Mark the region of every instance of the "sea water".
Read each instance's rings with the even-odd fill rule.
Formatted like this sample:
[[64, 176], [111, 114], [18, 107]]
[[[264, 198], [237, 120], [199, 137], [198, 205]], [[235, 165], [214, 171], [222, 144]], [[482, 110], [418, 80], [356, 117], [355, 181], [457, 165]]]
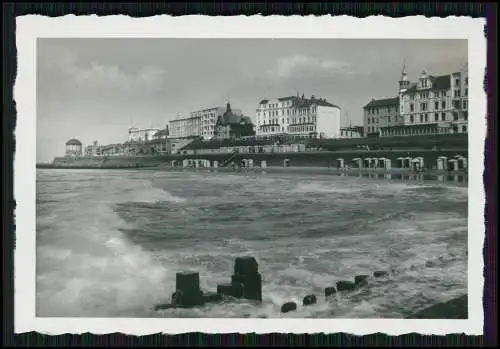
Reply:
[[[322, 174], [262, 173], [171, 172], [131, 170], [37, 170], [37, 241], [36, 272], [37, 316], [94, 317], [277, 317], [340, 318], [403, 318], [431, 304], [467, 293], [467, 186], [427, 181], [413, 182]], [[208, 305], [197, 308], [154, 311], [154, 305], [169, 302], [175, 287], [175, 273], [181, 271], [199, 271], [202, 290], [215, 291], [217, 284], [230, 282], [235, 257], [247, 255], [256, 257], [263, 280], [263, 302], [258, 304], [243, 300]], [[357, 274], [371, 274], [377, 270], [389, 271], [389, 277], [370, 280], [369, 285], [353, 292], [326, 299], [322, 296], [325, 288], [341, 280], [352, 280]], [[296, 312], [280, 314], [280, 306], [289, 300], [299, 304]], [[303, 308], [301, 299], [308, 294], [318, 295], [317, 304]]]

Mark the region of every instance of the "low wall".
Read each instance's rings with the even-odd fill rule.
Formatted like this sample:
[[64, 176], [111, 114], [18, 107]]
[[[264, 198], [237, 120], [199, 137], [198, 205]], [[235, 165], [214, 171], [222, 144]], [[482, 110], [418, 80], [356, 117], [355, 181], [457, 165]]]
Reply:
[[390, 159], [392, 168], [398, 168], [398, 157], [422, 157], [424, 161], [424, 169], [436, 169], [438, 157], [443, 156], [450, 159], [458, 155], [468, 158], [468, 149], [461, 148], [459, 149], [427, 150], [426, 149], [416, 150], [369, 151], [359, 150], [326, 152], [268, 153], [204, 154], [180, 155], [140, 156], [132, 157], [128, 156], [96, 157], [64, 158], [56, 158], [53, 163], [53, 168], [131, 168], [154, 167], [169, 167], [175, 159], [178, 164], [184, 159], [205, 159], [211, 161], [217, 161], [221, 164], [230, 157], [236, 164], [245, 159], [252, 159], [255, 166], [260, 166], [261, 161], [266, 161], [267, 166], [283, 166], [284, 160], [288, 158], [288, 166], [299, 167], [339, 167], [338, 158], [342, 158], [347, 166], [353, 158], [385, 158]]

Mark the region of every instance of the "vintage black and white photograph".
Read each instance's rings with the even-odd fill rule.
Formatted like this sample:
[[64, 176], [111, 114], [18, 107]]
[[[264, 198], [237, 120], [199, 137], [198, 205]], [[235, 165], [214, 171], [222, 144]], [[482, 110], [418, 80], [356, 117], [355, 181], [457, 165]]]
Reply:
[[[470, 252], [471, 227], [481, 227], [470, 222], [470, 177], [480, 178], [484, 119], [482, 99], [474, 105], [472, 98], [482, 98], [481, 60], [471, 54], [468, 38], [284, 37], [81, 37], [44, 37], [36, 38], [36, 81], [30, 81], [36, 89], [36, 141], [36, 160], [34, 244], [34, 310], [36, 318], [134, 318], [305, 319], [470, 319]], [[471, 152], [471, 132], [475, 126], [479, 147]]]

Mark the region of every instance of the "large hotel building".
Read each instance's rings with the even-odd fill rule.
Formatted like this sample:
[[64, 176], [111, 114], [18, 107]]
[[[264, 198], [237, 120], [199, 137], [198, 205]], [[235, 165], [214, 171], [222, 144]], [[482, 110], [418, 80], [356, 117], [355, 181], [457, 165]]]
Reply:
[[330, 103], [324, 99], [313, 96], [309, 98], [294, 96], [270, 99], [265, 99], [260, 102], [256, 111], [256, 136], [278, 135], [282, 134], [300, 136], [309, 136], [321, 138], [339, 138], [340, 134], [340, 107]]
[[461, 69], [451, 74], [436, 76], [430, 75], [426, 71], [422, 71], [417, 82], [411, 83], [408, 78], [406, 71], [403, 69], [399, 83], [399, 93], [397, 97], [370, 101], [364, 108], [364, 131], [367, 136], [403, 136], [464, 133], [468, 133], [468, 69], [467, 64]]
[[[208, 140], [214, 138], [215, 126], [219, 117], [223, 115], [226, 111], [226, 107], [214, 107], [210, 108], [191, 112], [189, 116], [187, 117], [178, 116], [176, 119], [169, 121], [169, 125], [170, 137], [175, 138], [182, 138], [198, 136], [204, 137], [202, 139]], [[241, 109], [232, 109], [233, 114], [240, 116], [242, 115]]]

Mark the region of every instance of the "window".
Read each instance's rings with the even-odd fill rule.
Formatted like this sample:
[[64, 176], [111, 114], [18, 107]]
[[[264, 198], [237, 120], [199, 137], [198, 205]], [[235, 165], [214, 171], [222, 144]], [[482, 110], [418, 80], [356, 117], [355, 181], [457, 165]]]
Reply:
[[465, 91], [465, 96], [468, 96], [468, 89], [466, 86]]
[[410, 115], [410, 123], [413, 123], [414, 121], [414, 116], [412, 115]]
[[454, 92], [454, 97], [460, 97], [460, 90], [459, 89], [455, 89]]
[[392, 112], [391, 111], [391, 107], [388, 107], [387, 110], [388, 113]]
[[419, 116], [420, 122], [423, 122], [423, 116], [421, 113]]
[[464, 100], [463, 103], [463, 109], [467, 109], [468, 106], [466, 105], [468, 105], [467, 100]]
[[442, 101], [441, 106], [442, 104], [442, 108], [440, 109], [446, 109], [446, 101]]
[[368, 118], [367, 121], [368, 124], [370, 124], [370, 118]]
[[468, 120], [468, 111], [464, 111], [463, 113], [464, 117], [464, 120]]
[[462, 128], [462, 133], [467, 133], [467, 126], [463, 125]]
[[435, 104], [434, 109], [437, 110], [439, 109], [439, 102], [436, 101]]
[[413, 112], [414, 110], [414, 104], [410, 104], [410, 112]]
[[424, 114], [425, 122], [428, 122], [428, 114], [426, 113]]
[[427, 103], [421, 103], [420, 105], [421, 111], [426, 111], [427, 109]]
[[435, 121], [439, 121], [439, 114], [437, 113], [434, 114], [434, 119]]
[[456, 86], [460, 85], [460, 80], [461, 79], [457, 78], [455, 80], [455, 85], [458, 85]]
[[446, 97], [447, 94], [446, 91], [441, 91], [441, 97]]
[[377, 108], [376, 111], [377, 114], [379, 114], [379, 108]]
[[454, 121], [457, 121], [458, 119], [458, 113], [457, 112], [453, 112], [453, 117]]
[[446, 113], [442, 112], [444, 113], [441, 113], [441, 120], [444, 121], [446, 120]]
[[391, 116], [388, 117], [388, 121], [390, 124], [391, 120]]

